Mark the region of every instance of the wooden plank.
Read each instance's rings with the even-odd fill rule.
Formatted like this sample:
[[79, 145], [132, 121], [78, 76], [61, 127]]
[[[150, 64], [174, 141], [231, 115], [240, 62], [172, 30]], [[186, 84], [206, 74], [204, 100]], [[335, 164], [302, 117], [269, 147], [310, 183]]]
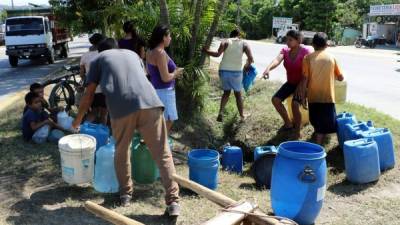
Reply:
[[184, 187], [189, 189], [204, 197], [218, 205], [225, 208], [234, 205], [238, 203], [234, 200], [220, 193], [214, 191], [194, 182], [178, 175], [173, 175], [173, 179], [179, 184]]
[[[233, 225], [240, 224], [246, 216], [245, 212], [246, 213], [254, 212], [255, 206], [248, 202], [245, 202], [235, 207], [226, 210], [228, 210], [228, 211], [220, 213], [215, 217], [202, 224], [203, 225]], [[229, 210], [233, 210], [230, 213]], [[239, 213], [242, 212], [244, 213]]]
[[[215, 191], [209, 189], [203, 186], [192, 181], [175, 174], [172, 178], [180, 185], [191, 190], [213, 202], [225, 208], [233, 205], [238, 204], [238, 202], [222, 194]], [[260, 210], [256, 209], [253, 214], [246, 217], [246, 219], [258, 225], [280, 225], [281, 223], [276, 219], [272, 217], [268, 216]]]
[[96, 204], [90, 201], [85, 201], [85, 206], [86, 210], [107, 221], [117, 225], [144, 225], [144, 224], [124, 216], [113, 211]]

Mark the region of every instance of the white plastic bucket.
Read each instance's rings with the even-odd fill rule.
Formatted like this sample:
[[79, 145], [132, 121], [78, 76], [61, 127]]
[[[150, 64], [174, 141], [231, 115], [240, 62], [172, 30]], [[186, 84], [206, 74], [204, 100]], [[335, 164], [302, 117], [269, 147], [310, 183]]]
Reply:
[[90, 135], [78, 134], [74, 134], [66, 136], [59, 140], [58, 144], [61, 158], [61, 163], [62, 177], [64, 181], [70, 184], [80, 184], [91, 183], [93, 179], [94, 173], [94, 161], [96, 146], [96, 139]]

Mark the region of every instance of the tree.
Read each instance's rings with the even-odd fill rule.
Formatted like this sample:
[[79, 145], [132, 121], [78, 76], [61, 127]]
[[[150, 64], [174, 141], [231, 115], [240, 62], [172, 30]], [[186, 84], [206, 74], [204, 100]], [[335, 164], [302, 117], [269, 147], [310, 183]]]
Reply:
[[4, 22], [7, 17], [7, 15], [6, 10], [1, 10], [0, 13], [0, 22]]
[[160, 0], [160, 24], [164, 25], [168, 27], [170, 27], [170, 19], [169, 14], [168, 5], [166, 1], [167, 0]]
[[[207, 37], [206, 41], [204, 45], [206, 48], [210, 47], [213, 39], [216, 33], [220, 20], [220, 16], [224, 14], [226, 6], [227, 0], [220, 0], [217, 7], [216, 12], [214, 15], [213, 21], [208, 34]], [[200, 65], [204, 65], [204, 64], [206, 57], [206, 56], [204, 52], [202, 52], [200, 60]]]
[[192, 26], [192, 36], [189, 44], [188, 59], [192, 59], [194, 57], [196, 45], [196, 42], [198, 38], [197, 36], [199, 31], [200, 25], [201, 16], [203, 8], [203, 0], [197, 0], [195, 10], [195, 14]]

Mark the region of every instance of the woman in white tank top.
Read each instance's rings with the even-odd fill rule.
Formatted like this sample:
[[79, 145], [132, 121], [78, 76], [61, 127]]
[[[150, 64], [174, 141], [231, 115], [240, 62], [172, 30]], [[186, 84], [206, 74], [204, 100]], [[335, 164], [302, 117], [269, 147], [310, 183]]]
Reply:
[[[241, 95], [241, 91], [243, 87], [242, 83], [243, 73], [243, 69], [247, 70], [247, 69], [254, 61], [251, 52], [250, 47], [240, 37], [240, 32], [237, 28], [231, 32], [229, 39], [222, 41], [217, 52], [211, 51], [208, 49], [203, 49], [207, 54], [214, 57], [220, 57], [223, 53], [223, 57], [219, 67], [219, 75], [221, 80], [222, 88], [224, 92], [221, 99], [221, 103], [218, 117], [216, 121], [222, 122], [224, 110], [229, 98], [231, 92], [233, 89], [236, 100], [237, 106], [241, 119], [241, 120], [245, 120], [245, 116], [243, 112], [243, 100]], [[243, 68], [243, 64], [242, 57], [245, 53], [247, 57], [247, 61]]]

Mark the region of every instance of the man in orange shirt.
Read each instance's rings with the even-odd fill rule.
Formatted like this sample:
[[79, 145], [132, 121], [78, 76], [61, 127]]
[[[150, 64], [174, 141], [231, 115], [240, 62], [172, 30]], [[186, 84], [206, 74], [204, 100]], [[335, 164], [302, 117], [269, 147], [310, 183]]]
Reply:
[[315, 35], [313, 39], [313, 45], [315, 52], [306, 56], [303, 61], [303, 70], [305, 90], [307, 89], [307, 96], [309, 104], [309, 113], [310, 121], [315, 131], [315, 139], [316, 143], [322, 145], [324, 139], [327, 134], [335, 133], [337, 128], [336, 121], [335, 96], [334, 87], [335, 79], [341, 81], [344, 79], [341, 71], [334, 57], [326, 51], [328, 36], [324, 33], [320, 32]]

